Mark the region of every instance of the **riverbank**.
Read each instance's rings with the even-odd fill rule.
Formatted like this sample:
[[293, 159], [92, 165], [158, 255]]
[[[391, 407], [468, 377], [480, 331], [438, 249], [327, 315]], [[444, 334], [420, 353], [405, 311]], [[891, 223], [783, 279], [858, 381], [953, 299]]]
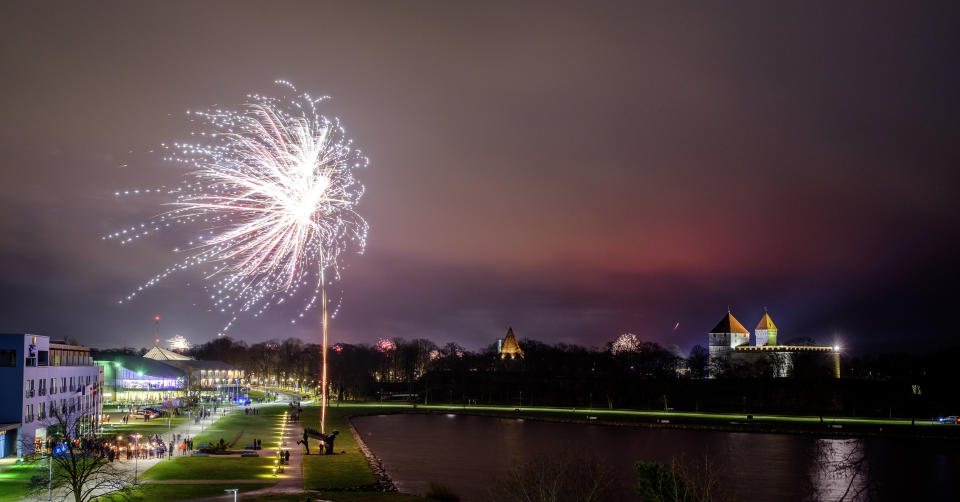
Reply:
[[960, 425], [940, 424], [931, 420], [889, 419], [779, 415], [762, 415], [696, 412], [589, 409], [542, 407], [520, 407], [469, 405], [414, 405], [394, 403], [352, 403], [341, 405], [348, 416], [406, 413], [471, 415], [571, 423], [619, 426], [767, 433], [817, 435], [837, 437], [885, 437], [960, 440]]

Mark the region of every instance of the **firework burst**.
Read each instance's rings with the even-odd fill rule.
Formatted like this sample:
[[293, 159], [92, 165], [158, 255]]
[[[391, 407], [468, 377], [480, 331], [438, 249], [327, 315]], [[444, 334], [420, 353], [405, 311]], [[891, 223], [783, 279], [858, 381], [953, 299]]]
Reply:
[[641, 343], [637, 336], [631, 333], [626, 333], [619, 336], [617, 340], [612, 343], [611, 348], [611, 352], [614, 354], [622, 354], [638, 352], [640, 347]]
[[338, 119], [330, 120], [318, 112], [317, 105], [328, 98], [299, 94], [291, 83], [278, 81], [289, 93], [284, 97], [247, 95], [248, 102], [238, 110], [209, 110], [186, 113], [199, 128], [200, 142], [164, 144], [165, 160], [186, 164], [190, 169], [182, 183], [173, 189], [136, 190], [132, 193], [160, 193], [172, 198], [167, 203], [172, 209], [145, 223], [103, 237], [128, 243], [174, 224], [195, 224], [202, 227], [199, 234], [187, 244], [186, 258], [158, 274], [127, 296], [128, 300], [180, 269], [202, 268], [211, 300], [218, 310], [232, 315], [225, 332], [243, 311], [258, 316], [271, 306], [302, 296], [306, 298], [298, 318], [319, 301], [322, 309], [322, 342], [323, 350], [321, 428], [324, 432], [327, 397], [327, 281], [340, 279], [339, 257], [349, 249], [364, 250], [368, 225], [354, 210], [365, 190], [354, 176], [354, 171], [369, 164], [367, 158], [355, 148]]
[[376, 342], [376, 347], [380, 352], [385, 353], [396, 349], [396, 344], [392, 340], [383, 338], [378, 338]]
[[298, 94], [290, 83], [277, 82], [290, 92], [284, 97], [248, 95], [246, 104], [237, 110], [211, 110], [186, 112], [197, 128], [192, 134], [199, 142], [164, 144], [165, 160], [187, 165], [189, 170], [181, 184], [174, 188], [125, 191], [116, 195], [159, 193], [166, 196], [170, 210], [147, 222], [104, 236], [126, 244], [177, 224], [196, 226], [199, 232], [178, 252], [187, 256], [150, 279], [119, 302], [131, 301], [141, 292], [180, 270], [197, 267], [203, 272], [214, 308], [232, 316], [224, 329], [228, 329], [241, 313], [248, 312], [257, 317], [271, 306], [301, 298], [301, 307], [293, 322], [318, 302], [325, 288], [340, 279], [340, 255], [349, 250], [364, 251], [368, 225], [354, 210], [365, 189], [354, 176], [354, 171], [367, 165], [369, 160], [351, 143], [338, 119], [330, 119], [318, 112], [317, 105], [329, 98]]

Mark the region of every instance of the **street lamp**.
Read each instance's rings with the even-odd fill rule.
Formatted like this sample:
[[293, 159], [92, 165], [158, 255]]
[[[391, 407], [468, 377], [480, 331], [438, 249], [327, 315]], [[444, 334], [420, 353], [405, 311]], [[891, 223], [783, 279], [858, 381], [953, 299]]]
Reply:
[[49, 467], [48, 490], [48, 502], [52, 502], [52, 464], [54, 452], [54, 447], [53, 442], [52, 444], [48, 438], [48, 444], [50, 445], [49, 462]]
[[134, 484], [138, 484], [138, 460], [140, 452], [139, 447], [139, 440], [142, 436], [141, 434], [137, 433], [131, 436], [135, 439], [136, 450], [135, 457], [135, 469]]

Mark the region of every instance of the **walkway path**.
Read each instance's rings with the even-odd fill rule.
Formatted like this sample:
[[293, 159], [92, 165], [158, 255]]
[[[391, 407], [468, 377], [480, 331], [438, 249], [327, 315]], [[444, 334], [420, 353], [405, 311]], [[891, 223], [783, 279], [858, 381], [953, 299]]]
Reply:
[[[265, 495], [290, 494], [304, 493], [302, 468], [303, 450], [302, 446], [297, 444], [297, 440], [303, 436], [302, 426], [298, 423], [287, 423], [285, 441], [281, 444], [283, 450], [290, 450], [290, 460], [284, 467], [284, 473], [278, 476], [278, 482], [272, 486], [239, 494], [240, 499], [254, 500]], [[211, 502], [229, 499], [233, 495], [195, 499], [191, 502]], [[265, 449], [264, 452], [273, 452], [274, 450]], [[234, 481], [222, 481], [227, 484]], [[304, 400], [303, 404], [308, 403]]]
[[[242, 407], [224, 408], [225, 414], [220, 409], [216, 412], [194, 424], [192, 418], [160, 435], [167, 444], [174, 444], [170, 439], [172, 434], [180, 434], [183, 438], [195, 436], [231, 412], [241, 410]], [[118, 460], [113, 463], [132, 479], [135, 472], [138, 478], [147, 470], [158, 463], [171, 458], [167, 455], [164, 459], [156, 458], [142, 459]], [[235, 482], [230, 480], [168, 480], [175, 484], [180, 481], [186, 484], [199, 484], [210, 483], [217, 484]], [[37, 502], [43, 502], [48, 499], [48, 495], [44, 493], [37, 497], [23, 499], [24, 501]], [[246, 407], [252, 407], [273, 406], [284, 403], [284, 401], [252, 404]], [[67, 489], [61, 489], [54, 492], [54, 498], [63, 498]], [[142, 440], [147, 441], [150, 437], [144, 436]], [[156, 483], [157, 481], [145, 481], [145, 483]], [[293, 451], [291, 451], [291, 462], [293, 459]], [[263, 483], [263, 481], [252, 481], [256, 483]], [[166, 484], [166, 481], [160, 482]]]
[[[172, 436], [179, 434], [184, 438], [196, 436], [232, 411], [241, 409], [238, 407], [234, 407], [227, 409], [219, 410], [194, 424], [192, 419], [187, 420], [176, 427], [171, 428], [169, 432], [160, 435], [163, 440], [168, 446], [172, 444], [175, 445], [176, 441], [171, 441]], [[119, 465], [126, 471], [131, 473], [136, 472], [138, 478], [147, 470], [160, 462], [171, 459], [169, 455], [161, 459], [156, 457], [152, 458], [135, 460], [128, 460], [124, 459], [114, 463]], [[148, 441], [149, 437], [145, 436], [140, 440]]]

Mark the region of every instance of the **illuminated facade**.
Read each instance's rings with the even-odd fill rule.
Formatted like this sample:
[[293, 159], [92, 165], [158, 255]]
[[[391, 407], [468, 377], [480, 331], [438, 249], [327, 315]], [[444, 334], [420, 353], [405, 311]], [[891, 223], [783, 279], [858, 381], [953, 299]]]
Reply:
[[130, 355], [114, 355], [96, 363], [105, 368], [106, 399], [111, 402], [128, 403], [165, 402], [186, 397], [190, 393], [217, 393], [239, 395], [246, 382], [244, 371], [223, 362], [198, 360], [158, 347], [154, 347], [142, 357]]
[[109, 402], [125, 403], [163, 402], [184, 396], [187, 378], [186, 374], [178, 369], [148, 358], [131, 355], [114, 355], [105, 360], [98, 360], [97, 364], [104, 368], [105, 399]]
[[23, 334], [0, 334], [0, 400], [0, 457], [15, 453], [19, 456], [30, 453], [47, 438], [47, 428], [57, 423], [53, 415], [70, 416], [81, 431], [95, 430], [99, 427], [98, 418], [102, 412], [102, 394], [103, 374], [100, 368], [94, 364], [88, 347], [53, 342], [46, 336]]
[[500, 345], [500, 359], [513, 359], [518, 358], [522, 359], [524, 355], [514, 334], [511, 327], [510, 327], [505, 337]]
[[840, 377], [839, 358], [839, 347], [813, 346], [792, 346], [778, 345], [778, 331], [770, 315], [766, 311], [757, 325], [754, 335], [754, 344], [750, 345], [750, 332], [729, 312], [708, 334], [709, 350], [709, 377], [715, 378], [737, 367], [759, 367], [767, 369], [771, 377], [789, 377], [793, 372], [795, 360], [798, 354], [817, 354], [827, 358], [834, 378]]

